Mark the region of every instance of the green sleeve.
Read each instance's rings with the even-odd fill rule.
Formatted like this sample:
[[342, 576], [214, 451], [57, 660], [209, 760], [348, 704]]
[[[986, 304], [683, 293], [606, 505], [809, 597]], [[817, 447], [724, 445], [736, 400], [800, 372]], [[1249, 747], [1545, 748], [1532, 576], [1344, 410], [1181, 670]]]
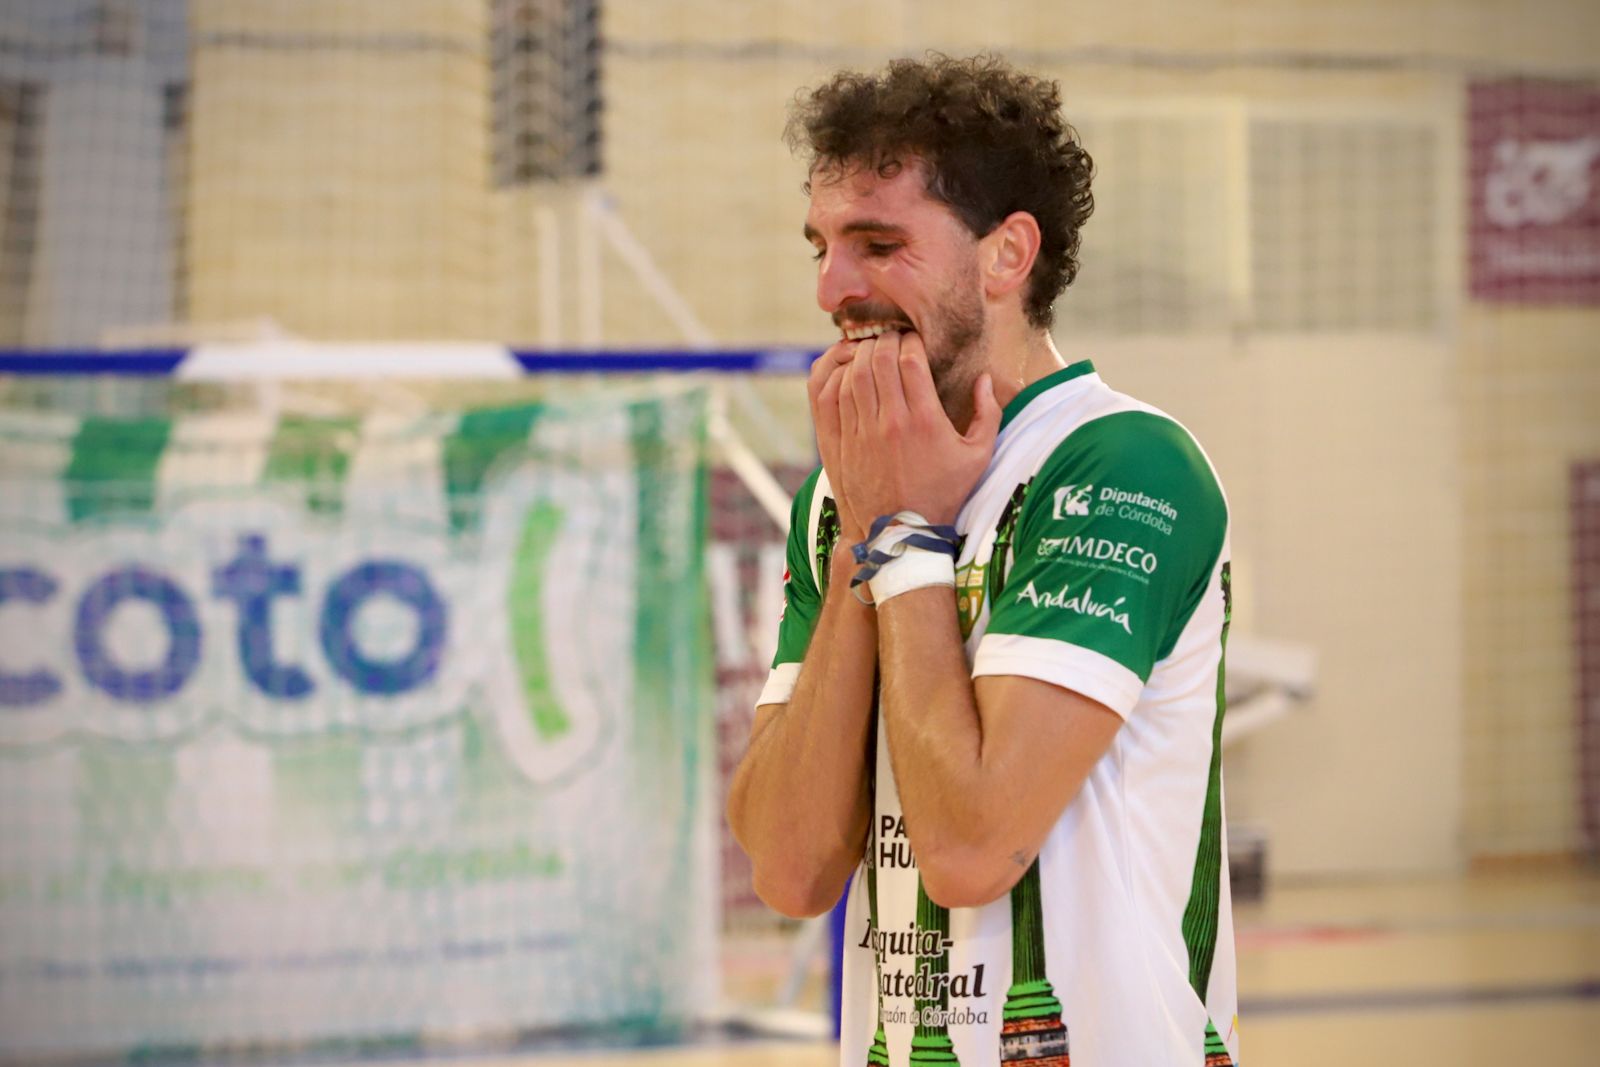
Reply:
[[1105, 655], [1147, 682], [1155, 663], [1169, 654], [1207, 587], [1225, 542], [1228, 518], [1225, 498], [1207, 459], [1185, 429], [1162, 415], [1139, 411], [1114, 414], [1089, 422], [1069, 435], [1048, 459], [1028, 488], [1013, 543], [1013, 563], [993, 607], [986, 635], [1014, 635], [1065, 642]]
[[[812, 542], [810, 515], [822, 471], [820, 467], [810, 475], [797, 493], [791, 506], [790, 523], [787, 541], [783, 611], [780, 620], [777, 648], [772, 665], [802, 662], [820, 614], [823, 593], [814, 577], [812, 561], [817, 551]], [[825, 575], [826, 567], [818, 567], [817, 571]]]

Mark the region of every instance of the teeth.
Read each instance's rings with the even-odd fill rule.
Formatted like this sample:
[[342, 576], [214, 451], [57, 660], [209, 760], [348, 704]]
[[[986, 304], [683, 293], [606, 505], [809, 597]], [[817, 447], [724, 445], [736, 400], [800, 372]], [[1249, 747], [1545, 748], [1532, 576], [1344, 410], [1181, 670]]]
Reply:
[[895, 324], [875, 324], [866, 326], [848, 328], [843, 331], [846, 339], [853, 340], [860, 340], [879, 336], [884, 333], [903, 328]]

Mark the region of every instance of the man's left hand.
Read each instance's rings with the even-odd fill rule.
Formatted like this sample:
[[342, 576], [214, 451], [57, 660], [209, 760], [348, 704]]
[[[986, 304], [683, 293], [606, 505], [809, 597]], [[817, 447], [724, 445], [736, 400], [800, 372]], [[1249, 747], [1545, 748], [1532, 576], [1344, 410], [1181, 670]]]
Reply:
[[915, 333], [890, 333], [862, 341], [845, 370], [838, 394], [840, 422], [840, 464], [845, 492], [865, 524], [878, 516], [912, 509], [934, 524], [951, 524], [985, 471], [992, 456], [1001, 416], [989, 374], [982, 374], [974, 384], [973, 417], [966, 434], [957, 432], [940, 402], [921, 338]]

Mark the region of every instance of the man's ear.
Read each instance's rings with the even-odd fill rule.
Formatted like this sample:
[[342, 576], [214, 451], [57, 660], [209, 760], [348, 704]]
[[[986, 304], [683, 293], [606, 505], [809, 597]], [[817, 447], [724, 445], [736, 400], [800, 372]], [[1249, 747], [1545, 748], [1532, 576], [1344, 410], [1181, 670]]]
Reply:
[[1029, 212], [1017, 211], [1006, 217], [988, 234], [980, 239], [980, 263], [986, 293], [992, 297], [1001, 297], [1024, 286], [1040, 250], [1041, 234], [1037, 221]]

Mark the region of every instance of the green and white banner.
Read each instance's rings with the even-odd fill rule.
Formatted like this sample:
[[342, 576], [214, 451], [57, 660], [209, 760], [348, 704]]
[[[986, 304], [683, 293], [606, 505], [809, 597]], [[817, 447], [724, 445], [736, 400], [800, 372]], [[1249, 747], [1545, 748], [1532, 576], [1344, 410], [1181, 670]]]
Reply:
[[149, 419], [76, 419], [45, 411], [0, 411], [0, 1056], [462, 1036], [568, 1027], [667, 1027], [700, 1013], [714, 989], [714, 896], [704, 861], [715, 823], [705, 804], [713, 695], [704, 588], [704, 400], [688, 392], [576, 409], [525, 407], [417, 417], [283, 418], [235, 414]]

